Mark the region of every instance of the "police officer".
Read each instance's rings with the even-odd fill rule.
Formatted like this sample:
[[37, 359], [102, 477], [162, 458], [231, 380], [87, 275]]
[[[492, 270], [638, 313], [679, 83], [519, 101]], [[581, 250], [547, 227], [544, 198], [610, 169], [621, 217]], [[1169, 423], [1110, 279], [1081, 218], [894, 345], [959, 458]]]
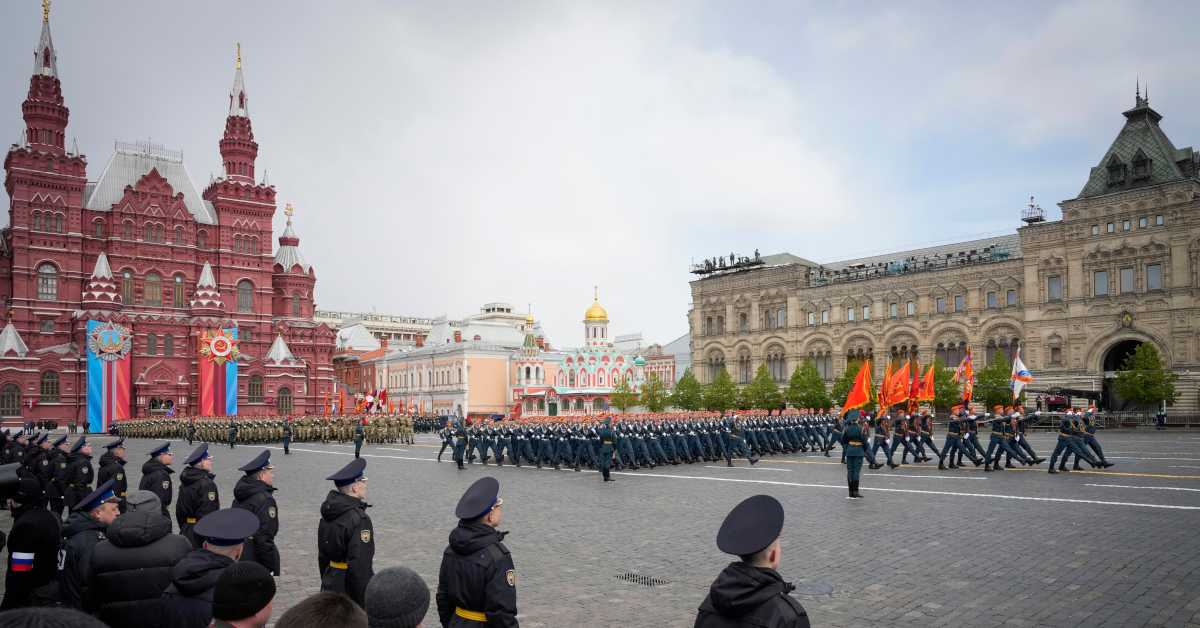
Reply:
[[99, 469], [97, 473], [97, 486], [111, 479], [114, 480], [114, 493], [121, 499], [120, 508], [123, 513], [125, 509], [125, 498], [127, 494], [128, 483], [124, 468], [126, 461], [126, 449], [124, 445], [125, 438], [121, 437], [105, 445], [106, 452], [101, 457], [99, 463]]
[[847, 422], [842, 434], [841, 442], [846, 458], [849, 498], [863, 498], [858, 490], [865, 449], [866, 435], [863, 428], [859, 423], [860, 410], [855, 409], [847, 412]]
[[499, 484], [494, 477], [484, 477], [473, 483], [463, 495], [454, 511], [460, 522], [450, 535], [449, 544], [443, 554], [436, 597], [439, 618], [442, 626], [453, 628], [469, 628], [481, 625], [518, 628], [516, 597], [516, 573], [510, 553], [502, 541], [507, 533], [496, 530], [502, 521], [502, 499], [498, 496]]
[[272, 493], [277, 489], [273, 486], [273, 467], [270, 463], [270, 450], [264, 450], [247, 464], [238, 469], [246, 474], [239, 479], [235, 487], [233, 507], [247, 510], [256, 515], [260, 523], [259, 528], [246, 542], [243, 560], [252, 560], [264, 566], [275, 576], [280, 576], [280, 557], [274, 540], [279, 528], [277, 505]]
[[0, 606], [0, 611], [34, 605], [34, 591], [56, 579], [61, 521], [47, 510], [47, 497], [44, 487], [36, 477], [19, 477], [16, 492], [6, 501], [15, 521], [8, 539], [9, 556], [7, 563], [4, 598]]
[[175, 564], [171, 571], [172, 582], [164, 591], [160, 608], [162, 616], [157, 625], [190, 627], [195, 626], [209, 626], [213, 616], [214, 589], [222, 571], [242, 558], [249, 537], [254, 534], [258, 523], [254, 516], [242, 509], [228, 508], [211, 513], [200, 520], [193, 529], [194, 534], [203, 541], [203, 546], [194, 549]]
[[201, 443], [185, 460], [186, 467], [181, 473], [179, 493], [176, 505], [176, 520], [179, 526], [180, 534], [187, 538], [193, 547], [199, 547], [199, 542], [193, 532], [193, 527], [205, 515], [220, 509], [219, 490], [214, 480], [215, 476], [212, 472], [213, 458], [210, 452], [208, 443]]
[[61, 519], [63, 514], [65, 491], [64, 481], [67, 464], [67, 435], [64, 434], [52, 442], [47, 456], [48, 470], [49, 474], [46, 486], [49, 501], [50, 511]]
[[92, 446], [86, 442], [86, 437], [80, 437], [71, 449], [67, 459], [67, 466], [63, 475], [64, 491], [64, 501], [67, 508], [71, 509], [85, 496], [93, 490], [92, 486], [95, 476], [94, 468], [91, 462], [92, 456]]
[[334, 482], [336, 489], [330, 491], [321, 507], [321, 519], [318, 526], [318, 561], [321, 590], [345, 594], [365, 609], [366, 588], [373, 575], [374, 538], [372, 522], [366, 512], [367, 480], [365, 475], [366, 459], [357, 458], [326, 479]]
[[[718, 533], [717, 546], [722, 552], [738, 556], [740, 560], [729, 564], [711, 585], [708, 594], [699, 608], [694, 628], [718, 628], [751, 626], [767, 628], [807, 628], [810, 624], [805, 610], [800, 603], [788, 594], [796, 587], [782, 579], [777, 570], [780, 564], [781, 550], [779, 540], [784, 520], [784, 511], [779, 501], [767, 495], [756, 495], [741, 502], [727, 515]], [[848, 439], [843, 432], [843, 443]]]
[[119, 514], [118, 498], [113, 491], [114, 482], [110, 480], [79, 500], [74, 509], [63, 531], [64, 543], [59, 564], [59, 596], [63, 606], [82, 610], [88, 598], [87, 588], [90, 581], [90, 559], [95, 546], [106, 539], [105, 530]]
[[173, 493], [171, 475], [175, 471], [168, 466], [173, 462], [173, 455], [170, 450], [170, 442], [157, 445], [149, 454], [151, 459], [142, 465], [142, 476], [139, 482], [138, 490], [148, 490], [159, 497], [163, 516], [170, 518], [168, 507], [172, 502]]

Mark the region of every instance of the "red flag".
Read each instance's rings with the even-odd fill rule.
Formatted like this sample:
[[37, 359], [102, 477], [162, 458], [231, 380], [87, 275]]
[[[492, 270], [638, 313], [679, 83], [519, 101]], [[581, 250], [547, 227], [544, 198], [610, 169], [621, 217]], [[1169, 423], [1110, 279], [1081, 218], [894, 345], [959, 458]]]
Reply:
[[907, 361], [904, 365], [893, 374], [888, 386], [889, 390], [888, 395], [888, 405], [893, 405], [907, 401], [909, 397], [910, 377], [910, 365]]
[[917, 396], [917, 400], [923, 402], [935, 400], [935, 389], [934, 382], [935, 376], [934, 369], [935, 365], [931, 364], [925, 374]]
[[913, 365], [912, 372], [911, 385], [909, 393], [909, 400], [915, 402], [920, 401], [920, 395], [922, 388], [922, 381], [919, 369], [919, 363]]
[[890, 381], [893, 375], [893, 370], [891, 361], [889, 360], [886, 366], [885, 373], [881, 383], [877, 399], [877, 405], [881, 411], [885, 408], [889, 407], [891, 404], [888, 398], [890, 387]]
[[872, 389], [870, 360], [866, 360], [862, 364], [852, 387], [842, 408], [843, 416], [847, 411], [860, 408], [866, 405], [870, 400], [870, 394]]

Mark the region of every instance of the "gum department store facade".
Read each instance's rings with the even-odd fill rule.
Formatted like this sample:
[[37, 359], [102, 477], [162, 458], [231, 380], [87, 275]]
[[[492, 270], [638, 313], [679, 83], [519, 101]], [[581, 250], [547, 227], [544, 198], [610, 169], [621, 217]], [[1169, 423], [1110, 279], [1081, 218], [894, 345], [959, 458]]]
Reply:
[[24, 420], [72, 421], [86, 417], [86, 324], [88, 319], [115, 322], [132, 330], [132, 416], [146, 416], [173, 406], [179, 413], [198, 412], [198, 335], [205, 330], [237, 327], [239, 336], [238, 381], [239, 415], [320, 412], [333, 385], [334, 330], [314, 319], [315, 270], [302, 258], [290, 214], [274, 255], [271, 244], [277, 190], [254, 176], [258, 145], [253, 135], [239, 52], [223, 135], [216, 137], [225, 172], [197, 189], [178, 154], [149, 144], [119, 144], [95, 182], [87, 179], [88, 159], [66, 145], [68, 117], [47, 11], [36, 50], [28, 94], [20, 109], [24, 124], [20, 141], [10, 147], [4, 162], [5, 187], [10, 200], [9, 223], [0, 236], [0, 300], [3, 304], [0, 338], [0, 418], [11, 424]]
[[1178, 375], [1176, 408], [1195, 411], [1200, 403], [1200, 301], [1200, 154], [1190, 148], [1175, 148], [1159, 126], [1160, 116], [1139, 93], [1117, 138], [1090, 173], [1078, 197], [1061, 202], [1062, 220], [1046, 221], [1032, 203], [1017, 234], [821, 265], [789, 254], [762, 257], [762, 264], [735, 264], [691, 282], [693, 307], [688, 318], [693, 337], [692, 356], [700, 381], [709, 382], [719, 368], [727, 368], [736, 382], [746, 382], [764, 362], [776, 380], [784, 383], [802, 359], [812, 359], [827, 382], [841, 375], [850, 359], [874, 357], [877, 379], [884, 369], [884, 356], [916, 355], [923, 365], [937, 356], [953, 367], [970, 345], [978, 367], [996, 351], [1010, 352], [1019, 343], [1024, 361], [1035, 375], [1032, 391], [1060, 388], [1099, 392], [1106, 403], [1112, 374], [1139, 343], [1151, 342]]

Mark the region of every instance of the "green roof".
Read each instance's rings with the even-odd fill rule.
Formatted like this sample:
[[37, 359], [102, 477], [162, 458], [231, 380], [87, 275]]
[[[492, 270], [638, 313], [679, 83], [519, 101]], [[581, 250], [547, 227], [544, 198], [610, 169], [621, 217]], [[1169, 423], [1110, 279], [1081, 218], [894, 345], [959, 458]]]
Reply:
[[[1195, 178], [1200, 159], [1191, 147], [1176, 149], [1159, 125], [1162, 116], [1150, 107], [1147, 99], [1138, 96], [1134, 108], [1122, 113], [1126, 119], [1125, 124], [1097, 166], [1091, 169], [1088, 180], [1077, 198], [1088, 198], [1130, 189]], [[1143, 157], [1149, 159], [1148, 176], [1136, 176], [1133, 166], [1134, 161]], [[1124, 177], [1116, 181], [1109, 180], [1109, 165], [1124, 165]]]

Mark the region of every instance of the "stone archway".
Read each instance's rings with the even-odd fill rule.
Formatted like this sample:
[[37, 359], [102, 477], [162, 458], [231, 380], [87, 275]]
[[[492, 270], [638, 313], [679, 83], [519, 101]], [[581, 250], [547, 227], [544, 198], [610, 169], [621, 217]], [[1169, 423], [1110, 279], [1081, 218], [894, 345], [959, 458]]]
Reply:
[[1107, 410], [1122, 410], [1129, 406], [1128, 402], [1116, 393], [1113, 384], [1115, 378], [1109, 375], [1120, 370], [1128, 357], [1132, 355], [1143, 342], [1140, 340], [1127, 338], [1116, 342], [1105, 351], [1101, 364], [1103, 380], [1102, 395], [1102, 405]]

